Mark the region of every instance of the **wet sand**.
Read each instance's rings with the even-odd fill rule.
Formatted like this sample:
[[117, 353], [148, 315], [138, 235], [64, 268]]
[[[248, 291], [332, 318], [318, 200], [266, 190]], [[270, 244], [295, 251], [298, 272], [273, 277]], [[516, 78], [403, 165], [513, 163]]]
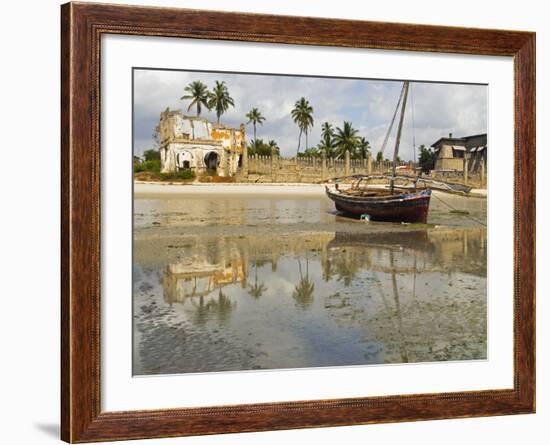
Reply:
[[[134, 221], [134, 334], [135, 338], [134, 373], [140, 375], [197, 372], [457, 360], [485, 359], [486, 355], [486, 229], [481, 223], [486, 219], [486, 199], [443, 195], [444, 202], [432, 198], [428, 225], [369, 223], [339, 216], [319, 185], [184, 185], [135, 184]], [[469, 214], [451, 212], [450, 206]]]

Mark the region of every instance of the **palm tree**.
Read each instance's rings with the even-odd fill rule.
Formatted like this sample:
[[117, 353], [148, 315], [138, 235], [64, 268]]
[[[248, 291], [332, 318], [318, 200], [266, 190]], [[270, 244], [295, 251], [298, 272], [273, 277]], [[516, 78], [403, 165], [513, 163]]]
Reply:
[[202, 110], [202, 106], [209, 108], [208, 103], [208, 99], [209, 93], [206, 85], [200, 81], [194, 81], [187, 85], [184, 89], [188, 94], [181, 97], [180, 100], [185, 100], [192, 99], [187, 109], [189, 111], [192, 106], [196, 105], [196, 110], [197, 116], [200, 116]]
[[217, 118], [217, 122], [219, 125], [221, 115], [225, 113], [229, 108], [230, 106], [234, 106], [234, 100], [230, 96], [226, 85], [224, 81], [220, 82], [216, 80], [213, 90], [208, 95], [208, 107], [211, 109], [215, 109]]
[[347, 150], [353, 156], [358, 142], [358, 138], [357, 136], [358, 130], [354, 129], [351, 122], [345, 121], [343, 128], [337, 127], [336, 129], [336, 133], [334, 137], [334, 141], [336, 148], [336, 153], [338, 158], [344, 157]]
[[308, 144], [308, 134], [309, 128], [313, 127], [314, 122], [313, 117], [313, 109], [310, 105], [308, 101], [303, 97], [297, 101], [296, 101], [295, 105], [291, 112], [292, 119], [299, 127], [300, 131], [299, 135], [298, 148], [297, 153], [299, 152], [301, 143], [301, 138], [303, 132], [306, 136], [306, 149]]
[[258, 109], [259, 108], [252, 108], [245, 116], [248, 120], [247, 124], [251, 123], [253, 124], [254, 140], [255, 142], [256, 140], [256, 124], [258, 124], [262, 125], [265, 120], [265, 118]]
[[370, 144], [366, 139], [365, 137], [359, 137], [357, 143], [357, 153], [358, 157], [363, 159], [367, 158], [367, 157], [370, 152]]
[[276, 153], [277, 155], [280, 153], [280, 149], [276, 141], [274, 140], [269, 140], [267, 146], [269, 147], [270, 151], [271, 154]]
[[319, 156], [320, 154], [320, 152], [318, 148], [316, 147], [310, 147], [306, 149], [301, 153], [300, 152], [299, 156], [314, 158]]
[[302, 309], [306, 309], [313, 303], [314, 283], [312, 283], [309, 277], [309, 272], [308, 259], [306, 255], [306, 275], [304, 276], [302, 272], [302, 267], [300, 259], [298, 259], [298, 263], [300, 276], [300, 282], [296, 285], [292, 295], [296, 302]]
[[334, 154], [334, 131], [332, 125], [328, 122], [323, 122], [321, 129], [321, 141], [319, 145], [319, 150], [324, 151], [327, 157], [332, 157]]

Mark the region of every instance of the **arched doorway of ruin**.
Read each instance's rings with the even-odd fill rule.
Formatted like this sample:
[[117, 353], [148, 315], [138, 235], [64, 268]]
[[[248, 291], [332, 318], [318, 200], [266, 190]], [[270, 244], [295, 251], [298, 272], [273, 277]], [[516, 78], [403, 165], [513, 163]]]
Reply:
[[219, 159], [219, 154], [213, 151], [210, 151], [205, 155], [204, 160], [206, 166], [206, 170], [217, 171], [217, 167]]
[[188, 151], [183, 151], [176, 154], [176, 165], [178, 169], [190, 169], [192, 165], [193, 155]]

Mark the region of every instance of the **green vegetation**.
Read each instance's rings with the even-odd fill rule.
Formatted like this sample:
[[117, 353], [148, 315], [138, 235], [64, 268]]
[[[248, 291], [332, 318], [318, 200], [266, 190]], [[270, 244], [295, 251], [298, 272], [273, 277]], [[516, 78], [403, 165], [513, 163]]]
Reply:
[[216, 110], [217, 122], [219, 125], [221, 116], [228, 110], [230, 106], [234, 106], [234, 100], [230, 96], [226, 85], [224, 81], [216, 81], [212, 92], [207, 93], [207, 105], [210, 110]]
[[321, 129], [321, 142], [314, 148], [309, 148], [304, 151], [304, 156], [319, 156], [324, 152], [328, 158], [344, 159], [346, 151], [349, 151], [351, 159], [364, 159], [369, 155], [371, 147], [369, 141], [364, 137], [358, 135], [358, 130], [354, 128], [351, 122], [345, 121], [342, 128], [338, 127], [334, 130], [332, 125], [328, 122], [323, 123]]
[[[143, 161], [134, 160], [134, 179], [149, 181], [169, 181], [173, 180], [178, 181], [189, 181], [195, 179], [195, 173], [189, 169], [182, 170], [172, 173], [160, 173], [160, 159], [151, 159]], [[153, 156], [154, 158], [153, 152], [159, 153], [154, 150], [148, 150], [149, 154], [145, 155], [145, 158]]]
[[195, 178], [195, 173], [189, 169], [185, 169], [176, 172], [170, 173], [160, 173], [160, 176], [161, 180], [194, 180]]
[[209, 97], [209, 93], [206, 85], [200, 81], [194, 81], [184, 88], [185, 92], [190, 93], [181, 97], [180, 100], [191, 100], [191, 101], [187, 109], [188, 111], [194, 106], [196, 106], [196, 110], [197, 116], [200, 116], [203, 106], [209, 109], [208, 102]]
[[435, 165], [436, 156], [435, 152], [431, 149], [426, 147], [424, 144], [419, 147], [419, 151], [418, 164], [421, 169], [422, 173], [428, 173], [434, 169]]
[[134, 162], [134, 171], [135, 173], [142, 172], [150, 172], [159, 173], [160, 171], [160, 159], [156, 160], [148, 160], [141, 162]]
[[317, 148], [319, 147], [309, 147], [302, 152], [297, 155], [299, 157], [320, 157], [321, 155], [321, 151]]
[[262, 125], [265, 120], [265, 118], [258, 109], [259, 108], [252, 108], [245, 116], [248, 120], [247, 124], [253, 123], [254, 141], [256, 141], [257, 140], [256, 135], [256, 125], [258, 124]]
[[[358, 130], [354, 128], [351, 122], [345, 121], [342, 128], [337, 127], [335, 131], [330, 122], [324, 122], [321, 129], [321, 140], [317, 146], [309, 147], [308, 137], [314, 125], [313, 108], [305, 98], [301, 97], [294, 105], [291, 111], [291, 117], [299, 129], [297, 156], [318, 157], [324, 152], [328, 158], [336, 158], [343, 159], [346, 151], [349, 151], [351, 159], [363, 159], [367, 157], [371, 149], [369, 141], [364, 137], [358, 135]], [[196, 113], [198, 117], [204, 108], [216, 112], [217, 122], [220, 123], [221, 116], [231, 107], [235, 106], [234, 100], [230, 95], [225, 81], [216, 81], [213, 90], [209, 91], [207, 85], [200, 81], [193, 81], [184, 88], [185, 94], [179, 99], [184, 100], [190, 100], [187, 111], [196, 106]], [[244, 116], [248, 119], [247, 124], [253, 124], [254, 140], [248, 143], [248, 151], [249, 155], [271, 156], [274, 150], [279, 155], [280, 149], [274, 139], [267, 142], [257, 138], [257, 124], [262, 125], [266, 119], [258, 108], [254, 107]], [[160, 160], [159, 151], [152, 149], [144, 152], [145, 162]], [[135, 165], [135, 171], [157, 171], [155, 165], [144, 165], [142, 164]], [[302, 135], [305, 135], [305, 149], [301, 153]]]
[[359, 137], [357, 140], [357, 145], [354, 153], [358, 158], [363, 159], [367, 157], [370, 152], [370, 144], [368, 140], [367, 141], [365, 137]]
[[[327, 158], [343, 159], [348, 151], [351, 159], [366, 159], [371, 152], [371, 146], [366, 137], [359, 135], [359, 130], [353, 127], [352, 121], [344, 121], [343, 126], [334, 128], [333, 124], [325, 121], [321, 127], [321, 139], [316, 147], [309, 147], [308, 137], [314, 125], [313, 108], [305, 98], [301, 97], [294, 105], [290, 112], [293, 121], [299, 129], [297, 156], [302, 157], [320, 157], [324, 152]], [[213, 89], [209, 91], [207, 85], [200, 81], [193, 81], [186, 86], [184, 90], [186, 94], [179, 99], [190, 101], [187, 111], [196, 106], [196, 113], [199, 117], [204, 107], [211, 111], [215, 111], [218, 124], [222, 116], [231, 107], [235, 106], [234, 99], [230, 96], [226, 83], [222, 81], [216, 81]], [[271, 156], [273, 151], [280, 153], [280, 148], [274, 140], [265, 141], [257, 138], [257, 125], [263, 125], [266, 119], [258, 108], [254, 107], [245, 116], [247, 120], [246, 124], [253, 124], [253, 140], [248, 143], [248, 152], [250, 156]], [[419, 156], [419, 162], [423, 172], [433, 169], [435, 158], [434, 152], [421, 145]], [[143, 154], [146, 162], [160, 160], [159, 150], [150, 149]], [[146, 171], [159, 171], [155, 164], [138, 163], [135, 167], [135, 172]], [[376, 162], [385, 161], [383, 153], [376, 153]], [[305, 147], [302, 153], [302, 135], [305, 135]], [[158, 128], [155, 135], [158, 140]]]
[[308, 136], [309, 128], [312, 128], [314, 124], [313, 115], [313, 109], [310, 105], [308, 101], [303, 97], [296, 101], [294, 108], [291, 111], [291, 115], [293, 120], [298, 126], [300, 130], [299, 134], [298, 143], [297, 154], [299, 154], [301, 142], [302, 133], [305, 133], [306, 141], [306, 150], [308, 147]]
[[358, 144], [358, 135], [357, 137], [358, 130], [354, 129], [351, 122], [345, 121], [344, 122], [343, 128], [337, 127], [336, 129], [336, 133], [334, 137], [334, 141], [336, 149], [336, 157], [340, 159], [344, 158], [346, 150], [349, 152], [351, 157], [354, 157], [356, 148]]
[[153, 149], [147, 149], [149, 150], [145, 150], [143, 155], [145, 160], [148, 161], [159, 160], [160, 162], [160, 154], [159, 150]]
[[249, 156], [257, 155], [264, 156], [271, 156], [274, 151], [277, 155], [280, 153], [280, 149], [275, 140], [271, 140], [266, 143], [261, 139], [256, 139], [248, 144], [248, 152]]
[[323, 122], [321, 129], [321, 140], [317, 148], [319, 152], [325, 152], [327, 158], [331, 158], [334, 157], [335, 153], [334, 131], [332, 125], [328, 122]]

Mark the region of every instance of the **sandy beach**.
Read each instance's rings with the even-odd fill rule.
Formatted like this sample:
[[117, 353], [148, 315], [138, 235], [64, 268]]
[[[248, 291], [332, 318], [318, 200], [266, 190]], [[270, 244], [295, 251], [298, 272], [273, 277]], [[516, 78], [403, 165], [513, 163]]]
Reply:
[[[232, 183], [228, 184], [212, 183], [198, 183], [182, 184], [154, 182], [146, 182], [136, 181], [134, 184], [134, 194], [136, 198], [144, 197], [154, 195], [192, 194], [192, 195], [217, 194], [267, 195], [274, 194], [313, 195], [324, 195], [325, 184], [285, 183], [264, 183], [260, 184], [248, 183]], [[472, 189], [470, 198], [482, 198], [487, 196], [487, 189]], [[448, 196], [448, 194], [436, 191], [433, 192], [439, 196]]]
[[306, 195], [324, 195], [324, 184], [296, 184], [276, 183], [264, 184], [242, 183], [221, 184], [205, 183], [180, 184], [168, 183], [134, 182], [134, 194], [136, 198], [145, 197], [153, 195], [175, 195], [173, 194], [198, 195], [216, 194], [222, 195], [226, 194], [253, 195], [291, 194]]
[[[259, 230], [292, 231], [365, 231], [394, 231], [426, 225], [411, 224], [371, 223], [367, 230], [365, 222], [340, 216], [336, 211], [332, 202], [325, 196], [325, 184], [190, 184], [134, 183], [134, 197], [137, 202], [157, 202], [164, 213], [171, 216], [155, 226], [156, 229], [179, 226], [181, 224], [191, 230], [224, 232], [236, 230], [255, 233]], [[487, 199], [481, 195], [463, 196], [434, 191], [431, 198], [428, 224], [432, 226], [471, 227], [485, 227], [487, 204]], [[149, 220], [139, 210], [139, 205], [135, 215], [135, 227], [139, 229]], [[283, 214], [274, 214], [274, 205], [282, 199], [286, 206], [292, 201], [293, 205], [285, 210]], [[262, 215], [259, 219], [255, 219], [254, 215]], [[245, 214], [246, 223], [242, 220]]]

